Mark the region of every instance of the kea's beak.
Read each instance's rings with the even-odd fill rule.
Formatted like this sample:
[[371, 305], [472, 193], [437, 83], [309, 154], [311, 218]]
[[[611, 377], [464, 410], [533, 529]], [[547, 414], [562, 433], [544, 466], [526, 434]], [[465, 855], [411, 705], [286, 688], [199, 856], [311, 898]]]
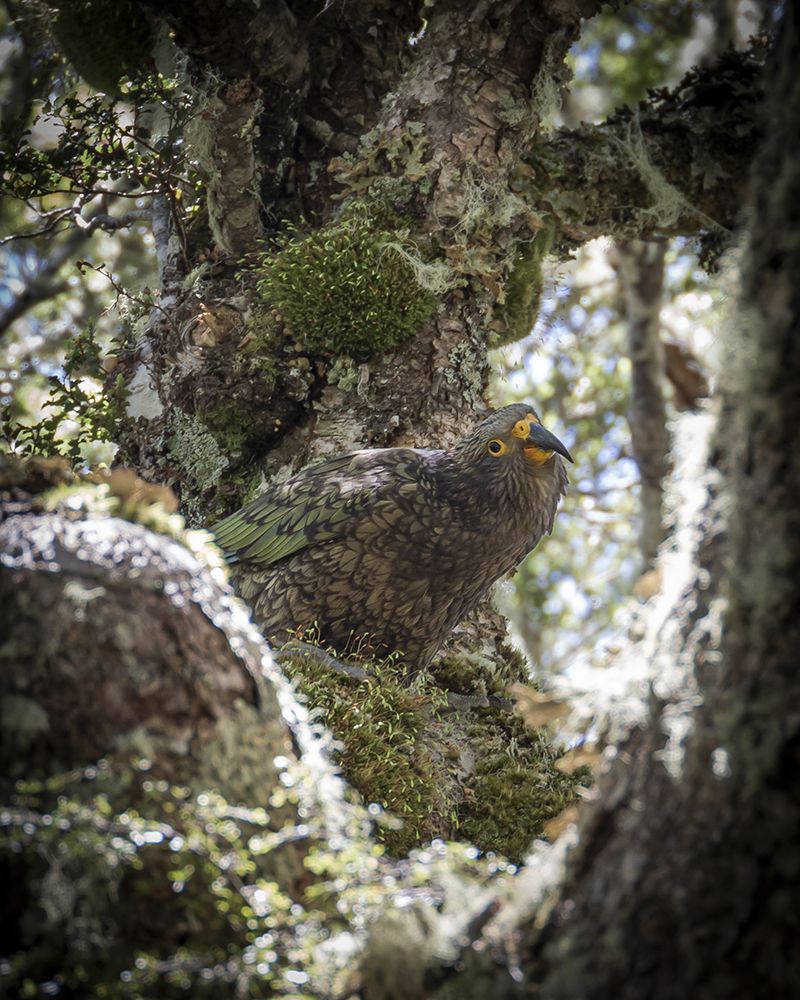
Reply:
[[534, 445], [542, 450], [555, 452], [564, 457], [571, 462], [574, 461], [568, 450], [558, 438], [540, 424], [531, 422], [529, 433], [526, 442]]

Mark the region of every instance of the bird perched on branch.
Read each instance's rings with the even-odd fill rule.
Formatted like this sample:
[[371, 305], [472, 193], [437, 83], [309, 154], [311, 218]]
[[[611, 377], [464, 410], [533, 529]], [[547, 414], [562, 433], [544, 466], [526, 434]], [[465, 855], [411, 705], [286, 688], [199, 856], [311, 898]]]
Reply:
[[511, 572], [551, 528], [568, 479], [560, 455], [573, 461], [563, 443], [543, 426], [529, 404], [514, 404], [494, 412], [450, 450], [396, 448], [363, 450], [314, 465], [273, 488], [211, 529], [232, 563], [238, 564], [236, 575], [241, 595], [249, 600], [266, 635], [278, 643], [309, 628], [342, 652], [359, 648], [379, 657], [400, 650], [411, 667], [426, 667], [455, 625], [483, 599], [496, 580]]

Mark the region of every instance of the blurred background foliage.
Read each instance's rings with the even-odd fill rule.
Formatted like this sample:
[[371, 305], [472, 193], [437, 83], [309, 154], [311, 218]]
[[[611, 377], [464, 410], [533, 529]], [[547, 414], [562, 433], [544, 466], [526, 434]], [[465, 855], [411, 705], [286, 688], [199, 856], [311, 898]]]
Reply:
[[[70, 51], [68, 13], [54, 22], [44, 3], [0, 1], [0, 117], [4, 134], [0, 154], [0, 449], [28, 452], [50, 449], [86, 466], [113, 460], [114, 409], [124, 406], [124, 388], [114, 389], [114, 357], [119, 346], [136, 340], [138, 325], [155, 303], [156, 268], [151, 219], [153, 199], [167, 199], [188, 228], [198, 214], [200, 180], [179, 139], [191, 107], [168, 74], [151, 62], [121, 62], [110, 80], [108, 60], [98, 67], [70, 64], [62, 54]], [[495, 404], [531, 398], [546, 424], [563, 437], [577, 459], [570, 471], [571, 486], [551, 540], [527, 560], [512, 585], [502, 587], [502, 600], [537, 671], [550, 672], [567, 669], [581, 650], [612, 644], [632, 602], [649, 591], [640, 581], [645, 564], [637, 548], [640, 493], [628, 422], [631, 364], [626, 348], [626, 318], [615, 246], [603, 240], [585, 246], [570, 264], [549, 264], [539, 320], [528, 338], [496, 352]], [[549, 127], [575, 127], [582, 121], [600, 121], [615, 108], [643, 100], [649, 88], [674, 85], [691, 65], [712, 58], [729, 44], [742, 44], [757, 27], [758, 8], [748, 0], [654, 0], [601, 14], [588, 22], [569, 58], [574, 79]], [[672, 240], [665, 257], [659, 331], [666, 350], [701, 381], [713, 375], [713, 332], [725, 309], [720, 275], [702, 270], [692, 241]], [[670, 418], [703, 400], [683, 400], [665, 375], [661, 378]], [[97, 213], [130, 220], [126, 226], [90, 227]], [[150, 142], [153, 114], [167, 115], [168, 127], [160, 123], [158, 148]], [[28, 296], [26, 308], [15, 317], [15, 307]], [[97, 95], [101, 82], [110, 96]]]

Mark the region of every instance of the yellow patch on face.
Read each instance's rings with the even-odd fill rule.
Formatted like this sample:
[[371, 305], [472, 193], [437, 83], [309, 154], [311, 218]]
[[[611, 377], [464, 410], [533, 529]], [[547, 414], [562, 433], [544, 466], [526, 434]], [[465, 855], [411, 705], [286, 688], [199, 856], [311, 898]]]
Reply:
[[512, 435], [522, 440], [527, 439], [530, 433], [530, 426], [532, 423], [539, 424], [541, 423], [533, 413], [528, 413], [524, 419], [517, 421], [511, 431]]
[[511, 431], [512, 435], [523, 440], [528, 438], [530, 431], [530, 426], [529, 421], [526, 419], [517, 421]]
[[527, 446], [523, 448], [524, 455], [530, 460], [538, 464], [542, 464], [551, 458], [554, 453], [553, 451], [539, 448], [535, 446]]

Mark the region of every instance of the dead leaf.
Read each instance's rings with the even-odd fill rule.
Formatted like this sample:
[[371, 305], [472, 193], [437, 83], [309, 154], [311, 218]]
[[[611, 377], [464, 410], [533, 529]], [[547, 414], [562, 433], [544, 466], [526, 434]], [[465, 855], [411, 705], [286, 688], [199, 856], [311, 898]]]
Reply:
[[531, 686], [522, 684], [511, 685], [510, 692], [516, 700], [515, 708], [527, 726], [532, 729], [536, 729], [561, 719], [568, 717], [572, 709], [570, 704], [551, 695], [543, 693]]
[[557, 760], [555, 764], [556, 769], [564, 773], [571, 773], [581, 767], [586, 766], [593, 768], [601, 761], [602, 755], [598, 750], [596, 746], [592, 744], [587, 744], [582, 746], [574, 747]]
[[577, 806], [570, 806], [555, 817], [544, 824], [543, 831], [548, 840], [553, 842], [572, 824], [578, 821], [578, 810]]
[[656, 568], [641, 575], [634, 585], [633, 590], [634, 595], [641, 600], [647, 600], [655, 595], [661, 590], [662, 576], [660, 568]]

